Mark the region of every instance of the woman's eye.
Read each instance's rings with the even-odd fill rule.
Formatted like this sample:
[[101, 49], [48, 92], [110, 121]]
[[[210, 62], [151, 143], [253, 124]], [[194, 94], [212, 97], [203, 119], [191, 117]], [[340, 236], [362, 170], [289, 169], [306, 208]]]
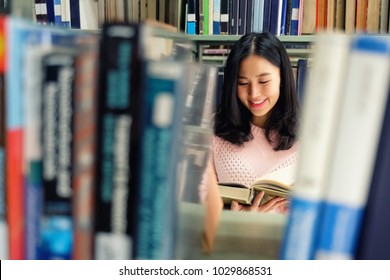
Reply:
[[260, 84], [265, 84], [270, 81], [268, 81], [268, 79], [267, 81], [259, 81]]
[[238, 85], [243, 86], [249, 84], [246, 82], [238, 82]]

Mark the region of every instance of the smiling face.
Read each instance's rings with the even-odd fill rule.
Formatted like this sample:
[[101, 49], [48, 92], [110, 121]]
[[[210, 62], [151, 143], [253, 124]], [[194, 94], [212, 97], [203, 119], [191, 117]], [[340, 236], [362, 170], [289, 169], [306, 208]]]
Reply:
[[279, 98], [280, 94], [280, 69], [264, 58], [256, 55], [251, 55], [241, 60], [238, 75], [237, 94], [243, 105], [253, 114], [252, 123], [257, 126], [263, 127], [272, 110]]

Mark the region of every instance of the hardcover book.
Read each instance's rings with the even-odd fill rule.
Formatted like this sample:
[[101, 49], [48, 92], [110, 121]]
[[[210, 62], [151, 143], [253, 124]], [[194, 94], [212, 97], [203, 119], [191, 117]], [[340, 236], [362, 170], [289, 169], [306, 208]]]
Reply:
[[272, 197], [277, 196], [281, 196], [287, 198], [291, 195], [291, 190], [295, 180], [296, 169], [296, 165], [291, 165], [291, 166], [271, 172], [254, 180], [250, 186], [245, 186], [241, 184], [232, 182], [219, 182], [219, 191], [225, 205], [231, 203], [234, 199], [240, 203], [249, 205], [252, 203], [253, 199], [258, 192], [263, 191], [265, 192], [265, 200], [261, 200], [263, 202]]

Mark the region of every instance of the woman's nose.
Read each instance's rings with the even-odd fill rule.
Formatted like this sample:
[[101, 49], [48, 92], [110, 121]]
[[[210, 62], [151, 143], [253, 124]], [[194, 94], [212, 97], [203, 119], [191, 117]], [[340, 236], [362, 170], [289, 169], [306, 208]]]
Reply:
[[260, 96], [261, 95], [260, 86], [259, 88], [258, 84], [254, 83], [255, 84], [251, 84], [249, 88], [249, 95], [252, 97]]

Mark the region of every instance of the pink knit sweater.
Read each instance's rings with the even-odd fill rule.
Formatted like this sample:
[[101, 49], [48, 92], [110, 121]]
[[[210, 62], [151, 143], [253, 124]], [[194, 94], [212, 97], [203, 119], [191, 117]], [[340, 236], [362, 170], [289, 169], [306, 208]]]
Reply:
[[[215, 173], [216, 177], [219, 182], [236, 182], [248, 186], [258, 177], [271, 172], [288, 166], [298, 162], [298, 144], [294, 144], [289, 150], [275, 151], [272, 146], [265, 137], [264, 129], [251, 124], [251, 131], [254, 139], [239, 146], [237, 146], [216, 136], [213, 137], [211, 143], [210, 156], [207, 168]], [[206, 199], [207, 193], [207, 185], [208, 175], [205, 171], [200, 187], [200, 198], [203, 203]]]

